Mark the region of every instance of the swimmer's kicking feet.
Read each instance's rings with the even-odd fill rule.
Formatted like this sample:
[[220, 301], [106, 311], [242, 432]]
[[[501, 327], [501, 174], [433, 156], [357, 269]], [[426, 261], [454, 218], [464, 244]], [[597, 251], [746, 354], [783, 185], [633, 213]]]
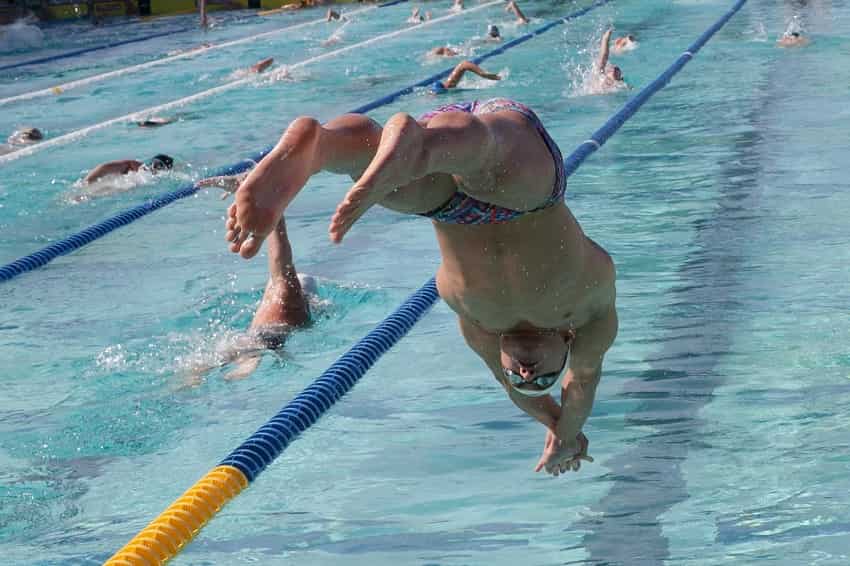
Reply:
[[298, 118], [287, 130], [279, 144], [258, 164], [238, 190], [226, 224], [232, 250], [248, 258], [258, 251], [265, 229], [270, 232], [283, 210], [306, 185], [312, 172], [326, 171], [346, 174], [355, 181], [337, 208], [330, 225], [330, 238], [338, 243], [369, 208], [377, 204], [402, 213], [430, 217], [436, 233], [442, 260], [436, 279], [440, 295], [457, 315], [465, 342], [481, 357], [512, 402], [547, 429], [543, 452], [535, 468], [554, 475], [577, 470], [583, 461], [591, 461], [582, 428], [590, 414], [604, 356], [617, 334], [614, 266], [606, 251], [587, 237], [564, 202], [566, 183], [561, 152], [536, 115], [520, 103], [504, 99], [448, 104], [417, 119], [397, 113], [383, 127], [364, 115], [343, 115], [323, 125], [310, 118]]

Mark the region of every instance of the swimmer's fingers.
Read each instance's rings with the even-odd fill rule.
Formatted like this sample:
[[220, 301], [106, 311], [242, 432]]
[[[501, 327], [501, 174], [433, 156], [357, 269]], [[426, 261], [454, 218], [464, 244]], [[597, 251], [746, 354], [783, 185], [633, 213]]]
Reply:
[[224, 200], [230, 195], [236, 192], [241, 184], [247, 176], [247, 172], [235, 175], [210, 177], [202, 180], [197, 183], [197, 187], [218, 187], [225, 191], [220, 200]]

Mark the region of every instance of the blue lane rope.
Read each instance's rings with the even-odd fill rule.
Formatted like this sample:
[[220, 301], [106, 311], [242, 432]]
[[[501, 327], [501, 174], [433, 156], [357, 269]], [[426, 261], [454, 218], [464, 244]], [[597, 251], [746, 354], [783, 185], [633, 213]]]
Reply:
[[[53, 243], [33, 253], [0, 267], [0, 282], [8, 281], [22, 274], [42, 267], [56, 258], [76, 250], [102, 237], [107, 234], [175, 201], [195, 194], [200, 189], [192, 185], [160, 196], [129, 210], [120, 213], [80, 232]], [[592, 5], [541, 27], [509, 42], [475, 59], [476, 63], [503, 52], [561, 24], [581, 16], [596, 8], [608, 3], [612, 0], [600, 0]], [[428, 78], [352, 110], [349, 113], [364, 114], [373, 109], [389, 104], [402, 96], [413, 92], [415, 88], [427, 86], [435, 81], [447, 77], [454, 67], [444, 70]], [[213, 175], [231, 175], [246, 171], [272, 150], [274, 146], [270, 146], [237, 164], [215, 171]], [[408, 0], [399, 0], [378, 6], [383, 7]]]
[[580, 146], [565, 159], [565, 176], [569, 176], [574, 173], [585, 159], [604, 145], [609, 138], [648, 100], [658, 91], [668, 84], [672, 77], [680, 71], [712, 37], [719, 30], [737, 13], [747, 0], [738, 0], [733, 7], [707, 30], [660, 75], [653, 81], [634, 96], [613, 116], [587, 140], [583, 142]]
[[[55, 61], [93, 52], [125, 45], [146, 41], [157, 38], [185, 32], [197, 30], [197, 26], [190, 26], [169, 31], [152, 34], [137, 38], [112, 42], [102, 45], [79, 49], [51, 56], [29, 60], [3, 66], [0, 66], [0, 72], [26, 66], [41, 64]], [[378, 9], [402, 3], [409, 0], [393, 0], [393, 1], [378, 5]]]
[[335, 402], [348, 392], [376, 361], [406, 334], [433, 305], [438, 298], [435, 279], [431, 278], [424, 285], [332, 365], [316, 380], [298, 395], [219, 464], [232, 466], [240, 470], [251, 483], [275, 458], [280, 455], [291, 442], [320, 418]]

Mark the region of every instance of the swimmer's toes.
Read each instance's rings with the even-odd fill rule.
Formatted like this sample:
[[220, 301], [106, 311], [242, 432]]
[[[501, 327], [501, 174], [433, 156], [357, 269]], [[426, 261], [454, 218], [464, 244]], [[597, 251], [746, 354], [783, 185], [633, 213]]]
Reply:
[[240, 256], [246, 259], [249, 259], [255, 256], [259, 251], [265, 238], [264, 236], [252, 235], [245, 239], [241, 245], [239, 252]]

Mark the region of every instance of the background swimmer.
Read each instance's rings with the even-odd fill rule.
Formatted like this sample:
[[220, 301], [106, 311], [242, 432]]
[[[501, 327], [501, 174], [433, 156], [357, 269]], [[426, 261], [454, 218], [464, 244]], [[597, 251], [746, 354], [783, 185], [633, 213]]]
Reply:
[[600, 48], [600, 54], [596, 64], [596, 69], [602, 77], [602, 84], [599, 86], [605, 91], [618, 90], [626, 86], [621, 69], [616, 65], [609, 65], [608, 63], [610, 48], [610, 40], [613, 30], [609, 29], [603, 35]]
[[[246, 334], [233, 342], [221, 355], [220, 363], [215, 366], [203, 366], [193, 368], [191, 382], [198, 383], [202, 374], [210, 370], [233, 362], [236, 366], [224, 376], [226, 380], [244, 379], [254, 372], [261, 361], [263, 351], [281, 349], [292, 330], [306, 326], [310, 321], [310, 310], [307, 296], [316, 294], [316, 284], [312, 277], [297, 274], [293, 261], [292, 252], [287, 235], [285, 221], [282, 215], [276, 227], [269, 237], [268, 258], [269, 277], [261, 300]], [[226, 190], [226, 195], [234, 193], [247, 176], [247, 172], [239, 175], [215, 177], [202, 180], [197, 185], [201, 187], [218, 187]]]
[[489, 73], [470, 61], [462, 61], [456, 66], [446, 80], [433, 82], [432, 89], [433, 94], [440, 94], [451, 88], [455, 88], [463, 77], [466, 72], [471, 72], [486, 79], [497, 81], [502, 79], [497, 73]]
[[486, 37], [486, 41], [491, 41], [495, 42], [497, 41], [501, 41], [502, 39], [499, 28], [495, 24], [490, 24], [488, 27]]
[[406, 21], [406, 23], [416, 24], [424, 22], [425, 18], [420, 14], [420, 8], [413, 8], [412, 12]]
[[7, 143], [11, 145], [27, 145], [39, 142], [44, 138], [43, 133], [38, 128], [32, 127], [23, 127], [12, 133], [7, 140]]
[[513, 13], [516, 17], [516, 22], [520, 24], [528, 24], [529, 22], [528, 18], [524, 14], [514, 0], [510, 0], [510, 1], [505, 7], [505, 11], [509, 11]]
[[811, 42], [807, 38], [796, 31], [786, 32], [777, 42], [777, 47], [802, 47], [807, 45]]
[[627, 35], [618, 37], [614, 40], [613, 53], [619, 54], [636, 49], [637, 45], [637, 42], [635, 38], [631, 33]]
[[83, 180], [83, 184], [89, 184], [109, 176], [119, 176], [142, 170], [149, 171], [153, 173], [172, 169], [173, 165], [173, 158], [164, 154], [158, 154], [146, 162], [131, 159], [129, 160], [120, 160], [112, 161], [100, 164], [90, 171]]
[[147, 128], [151, 128], [160, 127], [174, 122], [174, 118], [169, 118], [154, 116], [143, 120], [137, 121], [136, 124], [140, 127]]
[[261, 73], [271, 66], [274, 62], [274, 58], [267, 58], [260, 61], [249, 67], [247, 71], [250, 73], [255, 73], [257, 74]]
[[451, 57], [461, 54], [456, 50], [448, 46], [440, 46], [434, 48], [430, 51], [429, 51], [428, 55], [434, 56]]
[[464, 0], [454, 0], [453, 4], [448, 11], [453, 12], [459, 12], [463, 10], [464, 6]]

